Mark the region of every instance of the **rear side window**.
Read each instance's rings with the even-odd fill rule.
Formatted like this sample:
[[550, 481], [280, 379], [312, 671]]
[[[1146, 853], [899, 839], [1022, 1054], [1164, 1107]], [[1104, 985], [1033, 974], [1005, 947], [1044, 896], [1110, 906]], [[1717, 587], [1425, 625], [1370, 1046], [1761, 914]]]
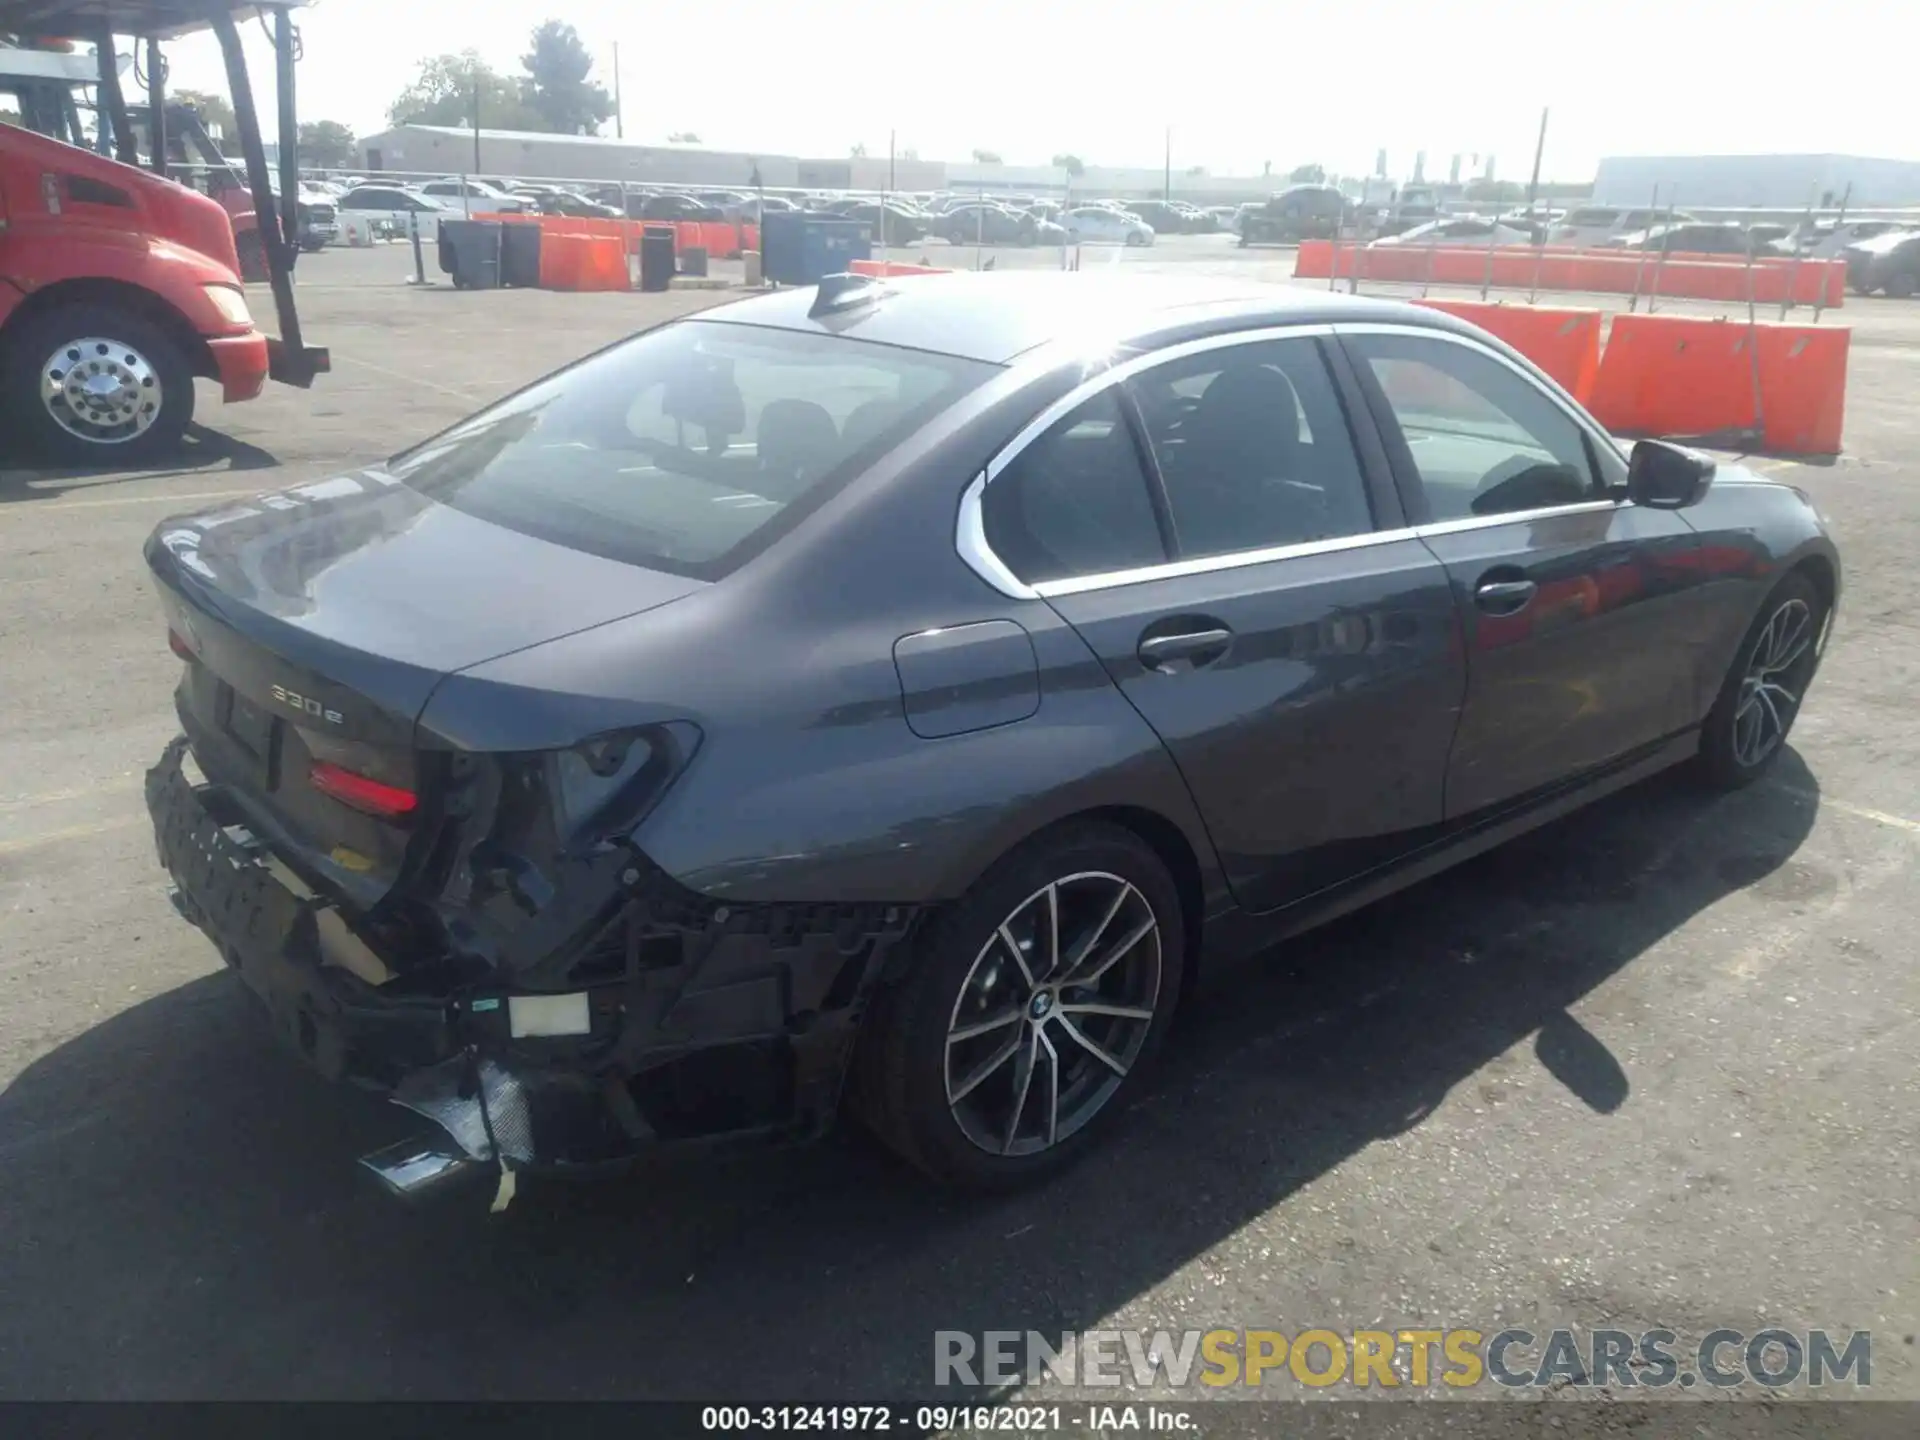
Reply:
[[1114, 388], [1103, 389], [1026, 447], [985, 489], [982, 525], [990, 548], [1015, 574], [1029, 583], [1104, 574], [1163, 562], [1167, 555], [1140, 457]]
[[702, 579], [717, 579], [766, 545], [917, 427], [996, 371], [990, 364], [849, 339], [724, 323], [684, 321], [637, 337], [540, 382], [391, 462], [392, 473], [415, 490], [488, 521], [588, 553]]

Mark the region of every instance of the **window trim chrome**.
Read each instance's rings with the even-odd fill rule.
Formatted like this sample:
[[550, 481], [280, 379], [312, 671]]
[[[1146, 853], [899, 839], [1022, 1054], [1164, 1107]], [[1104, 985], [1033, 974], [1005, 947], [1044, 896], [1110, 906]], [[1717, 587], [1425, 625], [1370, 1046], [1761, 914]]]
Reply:
[[1418, 532], [1410, 527], [1390, 530], [1370, 530], [1350, 535], [1289, 545], [1199, 557], [1126, 570], [1041, 582], [1030, 587], [1039, 598], [1048, 599], [1160, 580], [1180, 578], [1402, 542], [1418, 538]]
[[1559, 516], [1619, 509], [1631, 504], [1623, 498], [1598, 498], [1569, 504], [1354, 534], [1292, 545], [1169, 561], [1156, 565], [1034, 583], [1023, 582], [990, 547], [984, 534], [984, 491], [1022, 452], [1073, 410], [1117, 384], [1155, 367], [1214, 350], [1281, 339], [1336, 337], [1347, 334], [1393, 334], [1436, 339], [1479, 352], [1539, 387], [1585, 435], [1617, 452], [1616, 443], [1551, 376], [1517, 366], [1510, 358], [1474, 338], [1435, 327], [1389, 322], [1336, 322], [1269, 326], [1208, 336], [1149, 351], [1108, 366], [1047, 406], [994, 455], [963, 491], [956, 520], [955, 547], [962, 561], [993, 589], [1014, 600], [1043, 600], [1132, 585], [1205, 574]]
[[956, 525], [955, 545], [961, 559], [982, 579], [996, 590], [1010, 598], [1028, 600], [1041, 599], [1040, 591], [1022, 580], [1001, 560], [988, 543], [984, 531], [983, 497], [989, 471], [982, 470], [970, 483], [962, 495]]

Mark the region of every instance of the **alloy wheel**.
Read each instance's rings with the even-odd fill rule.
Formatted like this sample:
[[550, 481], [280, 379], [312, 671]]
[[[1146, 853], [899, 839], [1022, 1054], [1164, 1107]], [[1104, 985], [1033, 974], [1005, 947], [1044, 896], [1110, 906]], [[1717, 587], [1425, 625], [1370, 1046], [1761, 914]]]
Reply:
[[41, 366], [40, 399], [61, 429], [87, 442], [114, 446], [144, 435], [160, 415], [166, 399], [156, 368], [140, 351], [122, 341], [92, 336], [72, 340], [55, 350]]
[[973, 1144], [995, 1155], [1018, 1156], [1048, 1151], [1084, 1126], [1107, 1104], [1139, 1056], [1153, 1026], [1161, 991], [1162, 958], [1159, 917], [1140, 889], [1120, 876], [1098, 871], [1068, 875], [1031, 894], [1004, 918], [976, 955], [951, 1012], [945, 1044], [945, 1095], [956, 1124]]
[[1788, 599], [1770, 617], [1753, 648], [1735, 706], [1732, 737], [1734, 758], [1741, 766], [1751, 768], [1764, 762], [1783, 742], [1796, 714], [1815, 658], [1815, 628], [1812, 610], [1802, 599]]

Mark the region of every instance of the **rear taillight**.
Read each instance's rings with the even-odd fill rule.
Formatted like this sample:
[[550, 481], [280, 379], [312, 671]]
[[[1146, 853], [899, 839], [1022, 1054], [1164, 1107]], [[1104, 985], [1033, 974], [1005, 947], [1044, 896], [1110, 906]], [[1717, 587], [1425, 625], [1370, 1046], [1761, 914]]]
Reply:
[[378, 818], [395, 820], [407, 817], [416, 809], [418, 801], [414, 792], [378, 781], [327, 761], [315, 760], [310, 767], [310, 782], [314, 789], [355, 809]]
[[167, 633], [169, 647], [176, 656], [186, 661], [192, 661], [198, 658], [187, 640], [177, 631], [170, 628]]

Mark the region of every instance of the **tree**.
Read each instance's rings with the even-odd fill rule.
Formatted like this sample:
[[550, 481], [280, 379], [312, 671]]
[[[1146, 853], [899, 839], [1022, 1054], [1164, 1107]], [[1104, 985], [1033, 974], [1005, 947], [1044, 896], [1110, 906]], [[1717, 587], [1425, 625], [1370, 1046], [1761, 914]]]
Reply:
[[587, 79], [594, 62], [573, 25], [549, 19], [532, 31], [531, 51], [521, 59], [528, 76], [524, 98], [545, 123], [542, 128], [562, 134], [597, 134], [599, 125], [612, 116], [614, 103], [604, 87]]
[[1296, 166], [1288, 177], [1290, 182], [1298, 184], [1321, 184], [1326, 182], [1326, 171], [1322, 165], [1315, 163]]
[[994, 151], [976, 148], [972, 152], [972, 157], [975, 163], [986, 165], [997, 165], [1003, 163], [1001, 155]]
[[326, 168], [345, 168], [355, 164], [356, 137], [349, 127], [330, 119], [299, 124], [298, 141], [300, 157], [303, 162]]
[[868, 151], [864, 143], [855, 143], [850, 147], [849, 158], [856, 159], [867, 159]]
[[476, 92], [480, 125], [497, 129], [542, 131], [548, 128], [540, 114], [524, 101], [521, 83], [490, 68], [471, 48], [459, 53], [429, 57], [421, 62], [416, 80], [389, 106], [388, 117], [391, 125], [418, 124], [465, 127], [475, 124]]
[[697, 133], [689, 131], [680, 131], [669, 134], [667, 141], [671, 144], [691, 144], [696, 145], [701, 143], [701, 138]]
[[194, 109], [212, 136], [231, 142], [238, 141], [237, 126], [232, 106], [222, 97], [211, 93], [183, 89], [173, 92], [171, 100]]
[[1053, 157], [1051, 164], [1065, 171], [1070, 179], [1078, 179], [1083, 175], [1086, 167], [1080, 157], [1072, 154], [1061, 154]]

